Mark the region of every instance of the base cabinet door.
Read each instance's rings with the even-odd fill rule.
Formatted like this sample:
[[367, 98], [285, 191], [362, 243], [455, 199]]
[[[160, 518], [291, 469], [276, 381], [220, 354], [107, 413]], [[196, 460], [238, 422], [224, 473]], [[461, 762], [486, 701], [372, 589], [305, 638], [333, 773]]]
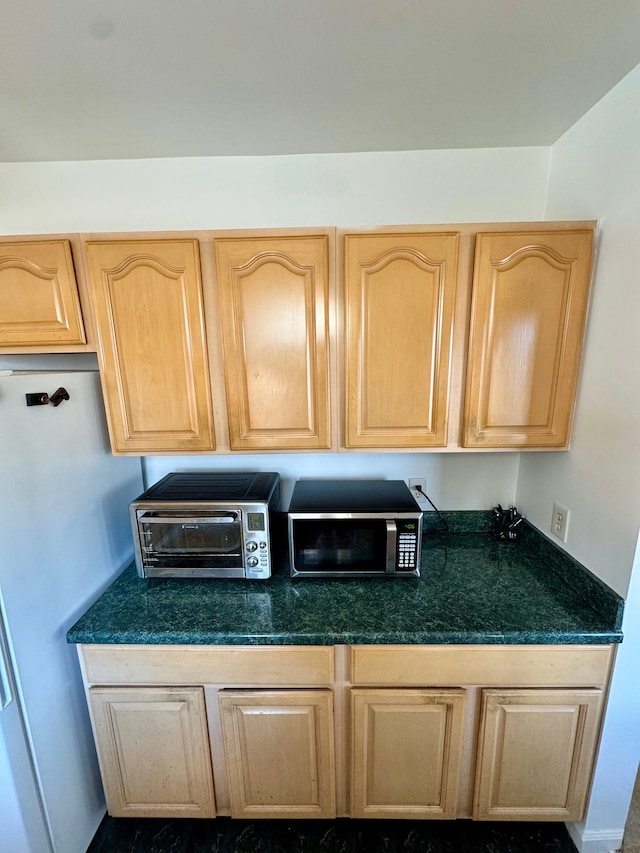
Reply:
[[197, 240], [151, 240], [147, 241], [91, 241], [86, 244], [90, 289], [99, 342], [100, 369], [113, 452], [126, 453], [207, 451], [215, 448], [198, 247]]
[[332, 818], [336, 816], [332, 692], [328, 690], [284, 690], [276, 691], [246, 690], [221, 690], [219, 697], [226, 763], [230, 792], [232, 816], [244, 818]]
[[603, 696], [601, 689], [515, 689], [506, 691], [483, 690], [482, 710], [473, 818], [483, 820], [552, 820], [577, 821], [583, 817], [596, 747]]
[[96, 687], [89, 690], [98, 755], [109, 813], [116, 817], [215, 817], [215, 810], [213, 783], [203, 689], [175, 687], [107, 688]]
[[460, 769], [465, 693], [462, 689], [367, 689], [352, 689], [352, 744], [351, 817], [363, 818], [455, 819], [456, 815]]
[[70, 246], [67, 240], [5, 243], [0, 244], [0, 346], [50, 346], [54, 349], [65, 346], [83, 344], [86, 340]]

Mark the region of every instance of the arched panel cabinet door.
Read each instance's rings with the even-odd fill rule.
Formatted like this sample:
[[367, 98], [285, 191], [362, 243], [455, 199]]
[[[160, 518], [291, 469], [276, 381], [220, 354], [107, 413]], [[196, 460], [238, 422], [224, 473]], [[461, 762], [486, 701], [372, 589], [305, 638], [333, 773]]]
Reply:
[[461, 444], [466, 447], [524, 447], [560, 449], [568, 447], [581, 356], [591, 271], [593, 232], [589, 230], [525, 233], [482, 233], [477, 235], [468, 357], [465, 411]]
[[329, 399], [329, 291], [330, 279], [329, 238], [327, 234], [305, 236], [215, 239], [216, 264], [224, 353], [224, 369], [227, 398], [231, 450], [306, 449], [328, 449], [331, 445]]
[[345, 280], [345, 443], [346, 447], [395, 448], [441, 447], [446, 444], [447, 413], [459, 235], [454, 233], [345, 234], [344, 260]]
[[70, 245], [68, 240], [13, 242], [0, 243], [0, 347], [33, 346], [46, 346], [55, 349], [84, 344], [86, 340]]
[[114, 241], [91, 241], [86, 244], [90, 290], [98, 335], [100, 368], [113, 451], [117, 453], [190, 452], [211, 450], [215, 448], [202, 299], [202, 289], [197, 240]]

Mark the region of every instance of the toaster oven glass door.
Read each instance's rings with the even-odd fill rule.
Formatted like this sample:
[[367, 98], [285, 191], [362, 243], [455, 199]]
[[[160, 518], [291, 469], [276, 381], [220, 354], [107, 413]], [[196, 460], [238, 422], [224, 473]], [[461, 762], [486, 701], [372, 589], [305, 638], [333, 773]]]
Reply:
[[242, 520], [239, 512], [195, 512], [166, 514], [148, 511], [141, 514], [138, 519], [144, 563], [157, 567], [196, 567], [200, 565], [209, 567], [228, 568], [242, 567], [244, 557], [242, 543]]

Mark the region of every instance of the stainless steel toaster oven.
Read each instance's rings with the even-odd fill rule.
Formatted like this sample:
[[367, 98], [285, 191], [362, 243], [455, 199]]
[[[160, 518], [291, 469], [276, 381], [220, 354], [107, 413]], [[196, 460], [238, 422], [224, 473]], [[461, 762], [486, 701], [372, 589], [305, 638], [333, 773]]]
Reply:
[[280, 480], [278, 473], [234, 472], [170, 473], [130, 503], [130, 510], [137, 570], [141, 577], [192, 577], [266, 579], [271, 576], [272, 566], [271, 516], [279, 508]]

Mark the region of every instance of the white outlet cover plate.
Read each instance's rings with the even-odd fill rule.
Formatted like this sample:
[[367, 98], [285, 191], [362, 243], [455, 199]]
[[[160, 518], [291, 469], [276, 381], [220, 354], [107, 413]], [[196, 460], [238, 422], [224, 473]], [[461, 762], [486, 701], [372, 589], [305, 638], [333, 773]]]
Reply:
[[552, 534], [566, 543], [568, 530], [570, 514], [570, 510], [565, 506], [557, 502], [554, 502], [552, 515], [551, 530]]

